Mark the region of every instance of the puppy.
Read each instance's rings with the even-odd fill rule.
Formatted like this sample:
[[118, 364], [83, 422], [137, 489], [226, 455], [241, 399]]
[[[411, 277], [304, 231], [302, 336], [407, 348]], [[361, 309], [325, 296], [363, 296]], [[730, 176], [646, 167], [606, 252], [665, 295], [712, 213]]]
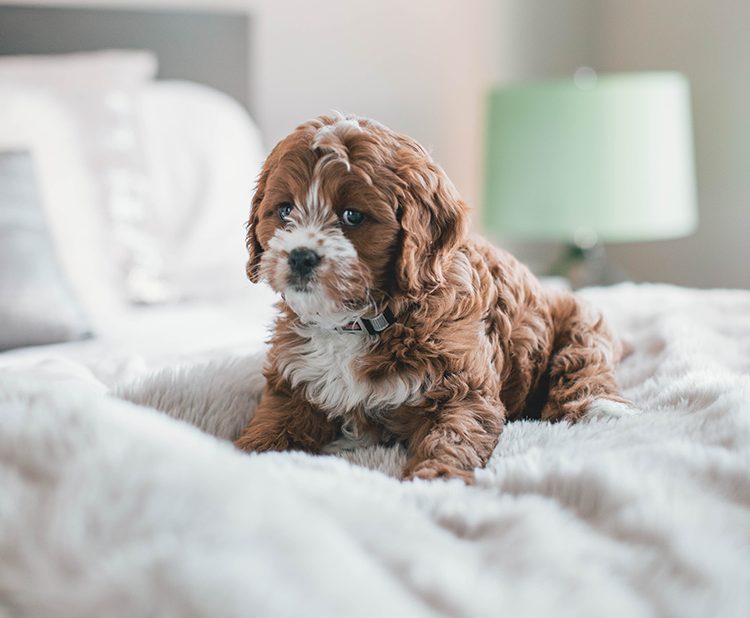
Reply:
[[403, 478], [461, 478], [471, 483], [475, 469], [486, 465], [506, 420], [523, 416], [575, 422], [585, 415], [623, 406], [613, 371], [622, 351], [600, 317], [589, 312], [572, 294], [545, 291], [530, 272], [508, 253], [467, 235], [467, 209], [444, 172], [417, 142], [368, 119], [339, 115], [322, 117], [303, 124], [273, 148], [260, 174], [247, 228], [248, 276], [254, 282], [264, 278], [282, 297], [265, 369], [266, 385], [255, 415], [235, 444], [242, 450], [259, 451], [298, 449], [310, 452], [382, 442], [403, 442], [409, 454]]

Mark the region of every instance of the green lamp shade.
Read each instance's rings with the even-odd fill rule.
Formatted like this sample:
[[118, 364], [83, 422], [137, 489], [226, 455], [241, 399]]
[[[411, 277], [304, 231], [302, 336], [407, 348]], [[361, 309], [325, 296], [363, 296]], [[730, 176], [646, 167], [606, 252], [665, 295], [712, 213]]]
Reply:
[[490, 94], [484, 218], [485, 226], [503, 236], [571, 241], [586, 237], [611, 243], [677, 237], [693, 232], [697, 224], [691, 120], [688, 83], [681, 74], [660, 72], [600, 76], [582, 84], [566, 80], [498, 89]]

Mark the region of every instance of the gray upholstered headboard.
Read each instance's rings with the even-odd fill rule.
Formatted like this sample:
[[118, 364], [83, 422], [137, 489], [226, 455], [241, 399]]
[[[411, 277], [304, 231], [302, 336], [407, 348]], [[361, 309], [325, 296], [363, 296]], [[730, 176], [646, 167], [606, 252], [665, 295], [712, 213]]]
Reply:
[[187, 79], [212, 86], [232, 96], [252, 111], [250, 88], [250, 19], [246, 13], [185, 10], [20, 6], [0, 5], [0, 55], [15, 54], [64, 53], [111, 48], [126, 49], [149, 49], [155, 52], [159, 61], [159, 79]]

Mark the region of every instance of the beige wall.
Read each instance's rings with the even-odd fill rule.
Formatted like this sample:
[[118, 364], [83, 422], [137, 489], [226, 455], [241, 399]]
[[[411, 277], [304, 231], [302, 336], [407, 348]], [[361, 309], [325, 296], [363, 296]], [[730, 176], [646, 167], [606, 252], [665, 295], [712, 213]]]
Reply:
[[278, 139], [302, 120], [335, 109], [371, 116], [396, 129], [413, 135], [432, 151], [470, 203], [477, 203], [481, 161], [482, 96], [488, 79], [486, 38], [481, 35], [486, 29], [485, 5], [484, 1], [430, 0], [372, 0], [368, 1], [316, 0], [288, 0], [259, 6], [259, 24], [257, 80], [259, 96], [258, 118], [271, 142]]
[[716, 2], [701, 0], [629, 0], [625, 2], [606, 0], [599, 18], [602, 41], [600, 65], [605, 70], [655, 69], [660, 68], [680, 70], [689, 77], [692, 87], [700, 225], [697, 235], [684, 240], [618, 248], [613, 254], [642, 278], [673, 281], [682, 284], [700, 286], [750, 287], [750, 101], [750, 3], [746, 0], [723, 0]]

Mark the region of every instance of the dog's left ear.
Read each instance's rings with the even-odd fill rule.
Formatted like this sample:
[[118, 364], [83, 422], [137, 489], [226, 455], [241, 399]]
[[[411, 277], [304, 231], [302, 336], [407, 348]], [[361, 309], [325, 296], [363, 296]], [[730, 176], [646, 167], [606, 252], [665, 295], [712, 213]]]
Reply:
[[420, 146], [413, 144], [410, 149], [413, 153], [397, 172], [404, 185], [399, 201], [399, 210], [401, 229], [401, 253], [397, 260], [395, 269], [397, 282], [402, 292], [413, 298], [418, 297], [435, 289], [444, 281], [444, 266], [449, 255], [466, 236], [467, 224], [467, 208], [445, 173]]

